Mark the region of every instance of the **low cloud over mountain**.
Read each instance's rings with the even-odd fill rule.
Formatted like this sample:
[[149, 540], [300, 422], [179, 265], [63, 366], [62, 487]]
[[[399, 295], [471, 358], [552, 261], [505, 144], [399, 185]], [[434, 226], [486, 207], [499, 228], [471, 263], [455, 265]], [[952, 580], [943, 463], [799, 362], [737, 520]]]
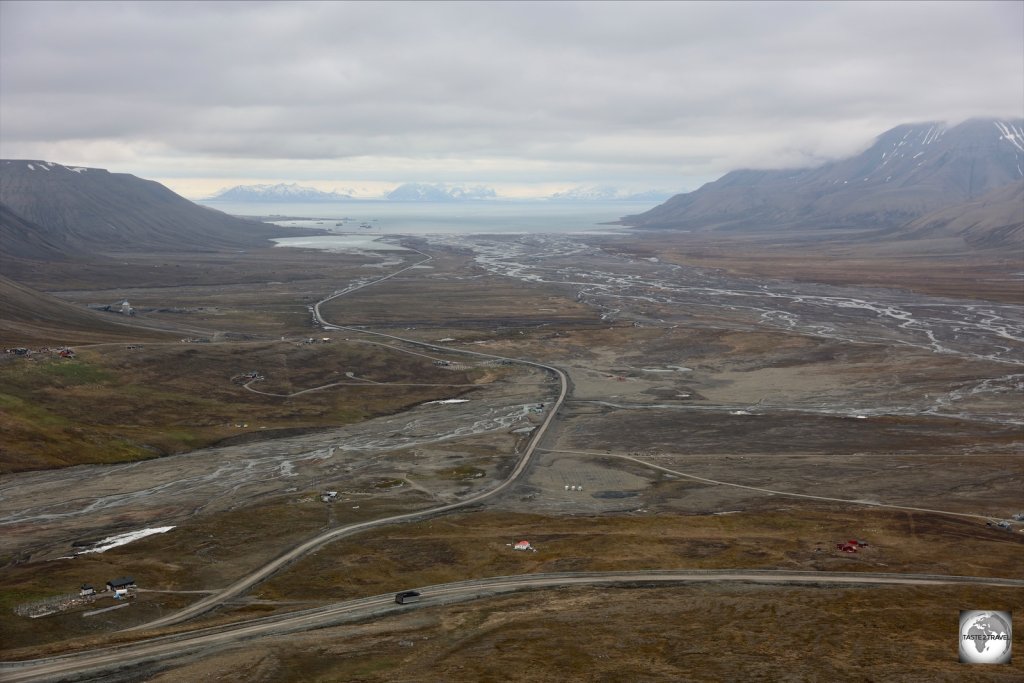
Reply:
[[939, 123], [901, 125], [879, 136], [871, 147], [859, 155], [812, 168], [793, 170], [737, 170], [690, 193], [678, 195], [645, 213], [624, 218], [623, 223], [640, 227], [669, 229], [751, 231], [796, 228], [871, 228], [896, 229], [929, 213], [981, 198], [985, 194], [1024, 178], [1024, 120], [973, 119], [952, 127]]

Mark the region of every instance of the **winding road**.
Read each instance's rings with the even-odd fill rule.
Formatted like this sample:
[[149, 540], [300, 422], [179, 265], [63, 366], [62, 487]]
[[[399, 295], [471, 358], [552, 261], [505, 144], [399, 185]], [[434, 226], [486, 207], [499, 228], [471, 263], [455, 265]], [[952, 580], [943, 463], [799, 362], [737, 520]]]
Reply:
[[380, 278], [335, 293], [319, 301], [313, 308], [314, 319], [325, 329], [342, 330], [385, 338], [426, 348], [530, 366], [555, 374], [560, 384], [560, 391], [543, 422], [534, 432], [528, 446], [507, 479], [497, 486], [464, 500], [420, 511], [353, 524], [323, 533], [289, 550], [270, 562], [236, 581], [221, 591], [202, 599], [170, 615], [126, 630], [132, 631], [154, 629], [181, 623], [205, 613], [248, 590], [255, 585], [267, 579], [286, 566], [327, 543], [371, 529], [400, 523], [415, 522], [471, 506], [498, 495], [513, 485], [527, 468], [537, 447], [565, 400], [569, 385], [567, 375], [558, 368], [536, 362], [437, 345], [387, 334], [331, 324], [323, 318], [320, 307], [324, 303], [394, 277], [432, 259], [429, 255], [413, 249], [426, 258]]
[[93, 676], [107, 671], [170, 659], [178, 660], [219, 647], [226, 647], [248, 640], [326, 627], [409, 610], [472, 600], [511, 592], [573, 586], [642, 586], [699, 583], [746, 583], [788, 585], [880, 585], [925, 586], [970, 585], [1024, 588], [1024, 580], [918, 574], [792, 572], [777, 570], [675, 570], [668, 571], [590, 572], [505, 576], [443, 584], [418, 588], [423, 597], [415, 606], [397, 606], [391, 593], [337, 603], [327, 606], [167, 636], [156, 637], [133, 643], [86, 652], [28, 661], [0, 663], [0, 679], [12, 683], [37, 683], [45, 681], [66, 680], [68, 676]]

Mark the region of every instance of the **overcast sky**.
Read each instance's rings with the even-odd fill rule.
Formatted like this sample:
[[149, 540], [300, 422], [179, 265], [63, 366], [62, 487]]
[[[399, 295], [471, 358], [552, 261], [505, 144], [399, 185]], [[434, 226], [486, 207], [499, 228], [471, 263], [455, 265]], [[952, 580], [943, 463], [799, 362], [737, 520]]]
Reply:
[[900, 123], [986, 116], [1024, 117], [1024, 1], [983, 2], [691, 3], [417, 2], [58, 3], [0, 1], [0, 156], [102, 167], [157, 180], [194, 199], [235, 184], [283, 181], [370, 194], [406, 181], [489, 185], [505, 195], [543, 194], [575, 186], [604, 184], [630, 189], [690, 190], [737, 167], [802, 166], [859, 151], [883, 131]]

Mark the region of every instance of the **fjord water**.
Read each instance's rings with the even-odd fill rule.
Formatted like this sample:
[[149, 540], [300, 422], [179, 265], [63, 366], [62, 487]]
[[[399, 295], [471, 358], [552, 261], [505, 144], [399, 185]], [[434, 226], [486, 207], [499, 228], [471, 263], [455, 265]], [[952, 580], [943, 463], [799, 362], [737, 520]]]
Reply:
[[[620, 226], [601, 225], [653, 208], [651, 202], [557, 202], [536, 200], [532, 201], [491, 201], [443, 203], [421, 202], [356, 201], [315, 203], [255, 203], [209, 202], [204, 205], [236, 216], [259, 217], [287, 226], [324, 228], [337, 232], [366, 232], [370, 234], [444, 234], [555, 233], [620, 232], [625, 230]], [[361, 228], [364, 223], [372, 227]]]

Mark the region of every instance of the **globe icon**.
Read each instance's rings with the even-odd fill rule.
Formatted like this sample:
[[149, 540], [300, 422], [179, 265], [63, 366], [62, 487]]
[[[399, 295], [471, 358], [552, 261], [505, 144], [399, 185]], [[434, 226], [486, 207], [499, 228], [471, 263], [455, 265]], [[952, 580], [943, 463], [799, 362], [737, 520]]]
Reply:
[[960, 662], [997, 664], [1009, 662], [1012, 642], [1012, 627], [1009, 612], [977, 611], [961, 611], [959, 638], [960, 639]]

